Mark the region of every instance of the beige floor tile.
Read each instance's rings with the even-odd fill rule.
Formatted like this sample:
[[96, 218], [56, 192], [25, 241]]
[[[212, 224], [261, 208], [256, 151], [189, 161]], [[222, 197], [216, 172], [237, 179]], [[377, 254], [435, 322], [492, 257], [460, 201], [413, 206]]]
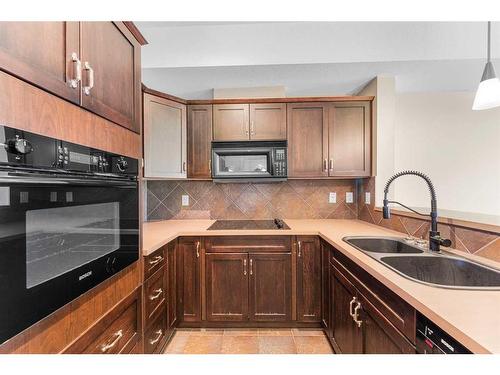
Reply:
[[295, 336], [294, 339], [298, 354], [332, 354], [333, 352], [329, 343], [326, 337], [314, 336]]
[[168, 344], [164, 353], [169, 354], [180, 354], [184, 353], [184, 349], [188, 340], [189, 336], [185, 335], [178, 335], [178, 332], [176, 332], [171, 340]]
[[221, 354], [259, 354], [259, 341], [257, 336], [224, 336], [222, 339], [222, 345]]
[[220, 354], [222, 345], [222, 336], [189, 336], [185, 345], [183, 353], [186, 354]]
[[298, 328], [300, 329], [291, 329], [293, 336], [319, 336], [324, 337], [324, 333], [323, 330], [319, 329], [307, 329], [301, 328], [303, 329]]
[[259, 329], [259, 336], [291, 336], [292, 334], [291, 330], [289, 329]]
[[259, 330], [257, 329], [225, 329], [224, 332], [224, 336], [258, 336], [259, 334]]
[[258, 336], [259, 344], [259, 354], [296, 354], [296, 349], [294, 341], [292, 336]]

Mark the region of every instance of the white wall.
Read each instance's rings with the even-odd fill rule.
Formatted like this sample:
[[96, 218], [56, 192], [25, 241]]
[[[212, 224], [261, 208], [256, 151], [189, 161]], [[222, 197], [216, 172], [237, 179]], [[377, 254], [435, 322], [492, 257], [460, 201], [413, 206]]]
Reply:
[[[394, 161], [393, 166], [379, 157], [388, 151], [380, 149], [381, 141], [378, 147], [378, 172], [376, 196], [377, 205], [382, 205], [383, 185], [389, 172], [411, 169], [421, 171], [429, 175], [435, 186], [438, 198], [438, 205], [441, 215], [468, 220], [500, 224], [500, 108], [483, 111], [471, 111], [474, 92], [446, 92], [442, 93], [427, 92], [423, 93], [396, 93], [395, 98], [395, 119], [378, 117], [378, 137], [390, 136], [390, 125], [383, 125], [394, 123]], [[399, 178], [392, 186], [393, 198], [412, 207], [429, 207], [429, 194], [426, 184], [411, 176]], [[389, 86], [387, 95], [391, 92]]]

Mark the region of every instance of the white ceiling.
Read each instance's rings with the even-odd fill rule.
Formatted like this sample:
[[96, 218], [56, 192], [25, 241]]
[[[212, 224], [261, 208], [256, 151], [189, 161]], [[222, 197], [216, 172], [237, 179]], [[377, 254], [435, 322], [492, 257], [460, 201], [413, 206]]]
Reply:
[[[482, 72], [486, 53], [486, 22], [468, 22], [211, 22], [138, 22], [138, 26], [149, 42], [142, 52], [143, 76], [144, 83], [153, 88], [186, 98], [209, 98], [213, 87], [234, 87], [284, 85], [287, 89], [287, 95], [327, 95], [351, 93], [376, 75], [382, 73], [396, 75], [399, 91], [467, 91], [475, 89]], [[500, 21], [492, 24], [492, 56], [500, 59]]]

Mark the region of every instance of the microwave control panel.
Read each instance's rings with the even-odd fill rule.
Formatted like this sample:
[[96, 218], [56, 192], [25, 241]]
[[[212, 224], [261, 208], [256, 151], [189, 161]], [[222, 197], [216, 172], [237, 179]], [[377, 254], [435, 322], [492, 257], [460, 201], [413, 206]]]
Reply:
[[274, 171], [273, 175], [279, 177], [286, 177], [287, 175], [287, 157], [286, 148], [274, 148], [273, 151], [273, 165]]

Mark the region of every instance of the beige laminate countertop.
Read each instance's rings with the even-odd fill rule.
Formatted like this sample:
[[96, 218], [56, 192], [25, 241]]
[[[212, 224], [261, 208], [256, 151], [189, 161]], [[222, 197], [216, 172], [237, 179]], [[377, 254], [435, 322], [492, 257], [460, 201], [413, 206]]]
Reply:
[[[346, 236], [372, 235], [379, 236], [406, 236], [400, 233], [358, 220], [284, 220], [290, 226], [291, 230], [232, 230], [206, 231], [215, 220], [171, 220], [143, 223], [143, 255], [147, 255], [179, 236], [250, 235], [318, 235], [355, 262], [418, 310], [475, 353], [500, 353], [500, 291], [459, 290], [447, 289], [429, 286], [406, 279], [360, 251], [344, 242], [342, 238]], [[499, 265], [492, 262], [488, 262], [489, 265]], [[456, 254], [464, 254], [451, 250]], [[470, 256], [477, 260], [481, 258]]]

